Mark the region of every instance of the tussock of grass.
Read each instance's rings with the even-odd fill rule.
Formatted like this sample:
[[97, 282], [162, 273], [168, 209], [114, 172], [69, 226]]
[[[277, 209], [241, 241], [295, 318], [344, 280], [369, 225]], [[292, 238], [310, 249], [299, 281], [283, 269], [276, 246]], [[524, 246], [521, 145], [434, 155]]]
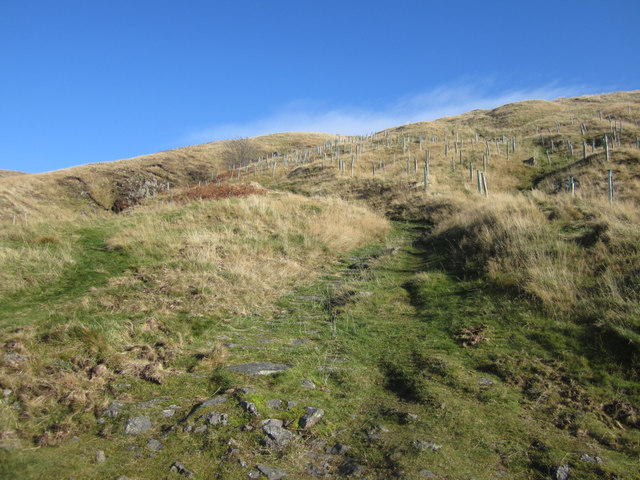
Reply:
[[640, 219], [634, 204], [619, 202], [613, 205], [601, 201], [573, 200], [567, 197], [549, 197], [539, 192], [531, 197], [494, 195], [491, 203], [467, 208], [438, 226], [434, 234], [439, 241], [447, 244], [453, 260], [461, 272], [485, 277], [499, 287], [524, 294], [539, 304], [548, 314], [605, 328], [610, 336], [614, 327], [633, 345], [626, 361], [633, 366], [638, 364], [638, 342], [640, 310], [638, 292], [640, 288], [640, 231], [637, 227]]

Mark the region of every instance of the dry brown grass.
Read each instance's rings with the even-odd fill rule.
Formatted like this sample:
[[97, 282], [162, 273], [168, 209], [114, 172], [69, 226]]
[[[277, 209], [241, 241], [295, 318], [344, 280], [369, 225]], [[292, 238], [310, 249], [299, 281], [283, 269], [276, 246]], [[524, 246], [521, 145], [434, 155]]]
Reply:
[[[106, 241], [110, 249], [125, 249], [137, 258], [180, 258], [177, 264], [169, 265], [165, 262], [137, 275], [148, 275], [150, 285], [178, 302], [183, 294], [192, 297], [202, 308], [215, 302], [215, 310], [239, 313], [252, 311], [270, 303], [277, 296], [299, 282], [308, 280], [341, 252], [383, 238], [390, 228], [386, 221], [362, 207], [356, 207], [338, 199], [309, 199], [289, 194], [273, 194], [268, 196], [252, 196], [242, 199], [227, 199], [214, 202], [197, 202], [186, 208], [176, 205], [161, 209], [157, 206], [142, 207], [132, 214], [126, 227]], [[126, 306], [140, 311], [149, 308], [145, 301], [154, 302], [153, 297], [135, 299]], [[112, 280], [113, 285], [135, 282], [135, 278]], [[169, 303], [165, 306], [169, 310], [180, 306]]]
[[567, 315], [571, 317], [602, 315], [615, 319], [630, 315], [637, 301], [638, 281], [636, 272], [640, 270], [640, 217], [634, 203], [617, 202], [612, 205], [605, 201], [573, 199], [567, 196], [548, 196], [540, 191], [531, 196], [493, 195], [491, 201], [479, 206], [469, 206], [439, 225], [435, 232], [436, 236], [449, 242], [461, 267], [467, 271], [484, 274], [499, 286], [520, 291], [537, 300], [549, 313]]

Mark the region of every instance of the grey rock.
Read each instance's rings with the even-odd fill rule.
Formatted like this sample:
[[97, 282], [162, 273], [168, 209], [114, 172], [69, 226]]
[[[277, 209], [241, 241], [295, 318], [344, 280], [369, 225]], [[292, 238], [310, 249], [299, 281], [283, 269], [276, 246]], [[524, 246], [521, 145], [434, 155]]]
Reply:
[[306, 473], [315, 477], [322, 477], [327, 475], [327, 473], [325, 469], [318, 467], [314, 464], [313, 463], [309, 463], [305, 468]]
[[226, 402], [228, 398], [224, 395], [219, 395], [212, 398], [202, 402], [199, 407], [202, 408], [217, 405], [222, 404]]
[[194, 473], [187, 469], [184, 465], [179, 462], [175, 462], [171, 465], [170, 469], [172, 472], [176, 472], [182, 475], [187, 476], [192, 476], [193, 474]]
[[123, 403], [119, 401], [112, 401], [108, 406], [103, 412], [103, 415], [108, 416], [106, 417], [114, 418], [118, 416], [121, 412], [122, 408], [124, 407], [124, 403]]
[[241, 401], [239, 405], [242, 409], [251, 414], [257, 417], [261, 417], [254, 402]]
[[260, 472], [259, 472], [255, 470], [251, 470], [248, 474], [248, 477], [251, 479], [258, 479], [260, 476]]
[[297, 438], [294, 434], [284, 428], [282, 420], [276, 419], [270, 419], [263, 422], [262, 428], [267, 437], [267, 444], [274, 447], [284, 447], [288, 445]]
[[420, 441], [413, 441], [412, 444], [414, 447], [420, 450], [428, 450], [437, 451], [441, 449], [443, 445], [439, 445], [432, 442]]
[[143, 401], [138, 403], [137, 406], [141, 408], [148, 408], [152, 407], [165, 400], [166, 399], [159, 398], [155, 398], [157, 399], [146, 400], [148, 401]]
[[268, 408], [279, 410], [282, 410], [283, 406], [283, 404], [282, 400], [278, 399], [271, 399], [266, 401], [266, 404]]
[[593, 456], [585, 453], [581, 456], [581, 460], [590, 463], [594, 463], [601, 464], [604, 462], [601, 458], [597, 456]]
[[426, 469], [422, 469], [417, 473], [421, 476], [427, 478], [434, 478], [436, 477], [434, 473], [431, 471]]
[[555, 468], [553, 474], [553, 478], [556, 480], [568, 480], [570, 476], [570, 469], [568, 465], [562, 465]]
[[73, 437], [72, 435], [72, 440], [77, 442], [81, 440], [80, 439], [79, 437], [74, 435]]
[[308, 344], [309, 342], [309, 340], [305, 339], [292, 339], [291, 342], [291, 344], [296, 345]]
[[150, 439], [148, 443], [147, 444], [147, 449], [151, 450], [152, 451], [159, 451], [163, 449], [164, 448], [163, 444], [159, 441], [155, 439]]
[[236, 372], [243, 373], [253, 376], [268, 375], [276, 374], [287, 370], [291, 368], [290, 365], [271, 363], [273, 362], [254, 362], [251, 363], [227, 366], [225, 369]]
[[227, 397], [223, 395], [220, 395], [199, 403], [194, 406], [189, 413], [185, 418], [181, 420], [181, 423], [187, 422], [200, 410], [204, 408], [221, 404], [227, 402]]
[[316, 451], [325, 448], [327, 444], [327, 441], [321, 438], [315, 438], [308, 446], [312, 449], [310, 450]]
[[329, 451], [331, 454], [336, 455], [345, 455], [352, 448], [349, 446], [347, 446], [340, 443], [336, 443]]
[[359, 294], [357, 295], [365, 297], [373, 296], [374, 294], [373, 292], [365, 291], [361, 291], [357, 293]]
[[117, 479], [114, 480], [130, 480], [129, 477], [125, 476], [126, 475], [122, 475], [115, 478]]
[[96, 462], [100, 463], [104, 463], [106, 459], [104, 451], [100, 450], [96, 450]]
[[478, 384], [482, 387], [489, 387], [494, 385], [494, 382], [490, 378], [482, 377], [480, 379], [479, 377]]
[[127, 420], [125, 427], [125, 434], [134, 435], [140, 434], [146, 432], [152, 428], [151, 420], [146, 416], [141, 416], [139, 417], [132, 417]]
[[103, 424], [105, 423], [105, 419], [103, 418], [98, 418], [97, 420], [96, 418], [96, 423], [99, 424]]
[[301, 379], [300, 385], [301, 387], [311, 389], [315, 389], [316, 387], [316, 386], [313, 381], [306, 379], [302, 380]]
[[227, 414], [215, 412], [211, 412], [205, 417], [209, 423], [209, 424], [214, 425], [227, 425], [228, 423], [228, 418]]
[[305, 407], [306, 412], [299, 420], [299, 427], [303, 429], [310, 428], [314, 427], [322, 418], [324, 415], [324, 410], [317, 408]]
[[283, 470], [266, 465], [260, 464], [256, 465], [256, 467], [263, 475], [267, 477], [268, 480], [279, 480], [287, 476]]
[[202, 425], [193, 429], [193, 433], [196, 434], [202, 433], [208, 430], [208, 428], [206, 425]]
[[348, 458], [340, 465], [338, 470], [341, 475], [348, 476], [360, 474], [363, 470], [363, 467], [355, 462], [352, 458]]
[[258, 393], [258, 390], [252, 387], [240, 387], [242, 388], [238, 388], [238, 392], [239, 392], [246, 395], [256, 393]]
[[28, 356], [19, 354], [14, 352], [9, 352], [4, 354], [5, 361], [9, 366], [14, 368], [18, 368], [24, 363], [28, 360]]
[[163, 417], [169, 418], [173, 417], [175, 413], [175, 410], [173, 409], [166, 409], [162, 410]]
[[402, 420], [404, 424], [412, 423], [418, 420], [418, 415], [411, 413], [408, 412], [403, 415]]
[[246, 468], [247, 466], [246, 462], [244, 460], [240, 459], [238, 459], [238, 464], [239, 464], [241, 468]]
[[287, 409], [290, 410], [296, 407], [297, 407], [298, 403], [297, 401], [293, 401], [291, 400], [287, 402]]

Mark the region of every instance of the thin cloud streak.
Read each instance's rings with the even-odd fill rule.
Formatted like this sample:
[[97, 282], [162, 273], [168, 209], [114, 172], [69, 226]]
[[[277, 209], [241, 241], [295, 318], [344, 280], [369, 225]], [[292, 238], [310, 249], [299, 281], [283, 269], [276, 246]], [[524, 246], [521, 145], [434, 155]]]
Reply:
[[348, 135], [362, 135], [409, 123], [434, 120], [448, 116], [456, 115], [477, 109], [491, 109], [509, 103], [533, 99], [551, 100], [559, 97], [579, 95], [589, 89], [584, 86], [561, 87], [553, 85], [532, 89], [511, 90], [493, 94], [474, 85], [455, 85], [451, 87], [441, 87], [416, 95], [404, 97], [378, 110], [353, 107], [332, 108], [324, 110], [315, 105], [298, 102], [283, 106], [270, 115], [245, 123], [232, 123], [213, 126], [196, 130], [184, 136], [181, 143], [193, 144], [240, 137], [250, 137], [281, 132], [321, 132]]

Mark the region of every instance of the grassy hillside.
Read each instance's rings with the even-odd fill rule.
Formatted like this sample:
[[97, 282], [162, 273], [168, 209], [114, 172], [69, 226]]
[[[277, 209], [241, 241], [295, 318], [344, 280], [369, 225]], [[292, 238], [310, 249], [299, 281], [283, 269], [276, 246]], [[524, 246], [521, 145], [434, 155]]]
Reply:
[[[313, 134], [284, 134], [195, 146], [112, 163], [90, 165], [44, 174], [0, 178], [0, 389], [0, 477], [5, 478], [180, 478], [190, 470], [196, 478], [343, 478], [565, 478], [637, 478], [640, 443], [640, 215], [639, 91], [606, 95], [519, 103], [434, 121], [401, 126], [366, 137]], [[280, 373], [253, 376], [228, 368], [251, 362], [274, 362]], [[613, 201], [609, 201], [608, 170], [613, 174]]]

